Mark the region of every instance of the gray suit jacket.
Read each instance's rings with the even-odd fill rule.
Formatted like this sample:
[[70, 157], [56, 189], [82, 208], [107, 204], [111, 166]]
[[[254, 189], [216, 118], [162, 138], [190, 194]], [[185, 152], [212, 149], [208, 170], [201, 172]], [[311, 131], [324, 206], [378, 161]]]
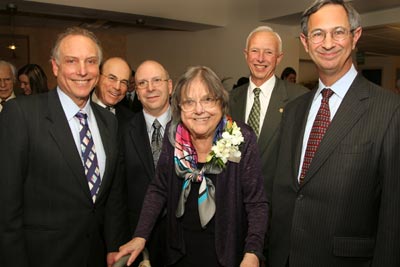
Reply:
[[117, 157], [116, 141], [117, 135], [117, 121], [111, 113], [95, 104], [91, 104], [99, 129], [106, 156], [106, 165], [99, 194], [94, 205], [92, 201], [83, 166], [56, 90], [47, 93], [18, 99], [9, 103], [0, 115], [0, 165], [3, 172], [0, 178], [0, 200], [1, 212], [0, 265], [6, 267], [42, 266], [46, 267], [61, 266], [94, 267], [105, 266], [106, 251], [117, 251], [124, 237], [121, 225], [123, 214], [119, 213], [121, 206], [122, 180], [113, 179]]
[[282, 136], [276, 175], [273, 189], [271, 235], [270, 243], [269, 266], [285, 267], [288, 259], [291, 267], [306, 267], [310, 266], [339, 267], [383, 266], [388, 267], [400, 266], [400, 120], [400, 97], [371, 83], [359, 75], [350, 87], [332, 121], [311, 163], [303, 184], [299, 185], [297, 179], [300, 161], [303, 136], [308, 113], [316, 90], [297, 99], [288, 105], [282, 119]]
[[[262, 168], [262, 172], [264, 176], [264, 185], [268, 200], [270, 200], [275, 169], [277, 162], [278, 143], [280, 138], [279, 127], [281, 121], [282, 113], [289, 102], [301, 95], [309, 91], [308, 89], [299, 85], [284, 81], [276, 77], [276, 83], [274, 87], [260, 134], [258, 139]], [[230, 114], [234, 120], [245, 122], [245, 116], [248, 88], [249, 84], [248, 83], [232, 90], [230, 94], [230, 102], [229, 106], [230, 110]]]

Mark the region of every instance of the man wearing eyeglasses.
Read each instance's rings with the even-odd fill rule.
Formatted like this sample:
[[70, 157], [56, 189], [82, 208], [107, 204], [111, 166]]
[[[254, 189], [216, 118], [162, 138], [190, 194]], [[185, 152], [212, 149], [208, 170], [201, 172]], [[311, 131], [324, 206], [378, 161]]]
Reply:
[[[157, 164], [158, 156], [161, 150], [161, 145], [165, 130], [166, 124], [171, 120], [170, 104], [169, 100], [172, 92], [172, 82], [167, 71], [159, 62], [148, 60], [140, 64], [136, 71], [135, 75], [136, 93], [143, 106], [143, 110], [135, 114], [124, 131], [121, 144], [121, 152], [124, 157], [123, 162], [125, 169], [124, 173], [126, 182], [128, 210], [131, 234], [134, 233], [139, 217], [145, 193], [149, 184], [153, 178]], [[157, 267], [164, 266], [163, 261], [165, 248], [164, 245], [165, 242], [164, 217], [163, 215], [156, 224], [151, 237], [146, 244], [150, 255], [151, 267]]]
[[124, 98], [128, 88], [131, 70], [128, 63], [123, 59], [118, 57], [114, 57], [106, 60], [100, 67], [100, 75], [99, 80], [92, 95], [92, 101], [107, 109], [115, 115], [118, 121], [119, 129], [119, 133], [133, 115], [135, 114], [119, 102]]
[[15, 94], [13, 90], [14, 87], [16, 70], [13, 64], [10, 63], [6, 61], [0, 60], [0, 112], [1, 112], [6, 101], [8, 101], [11, 99], [15, 98]]
[[269, 266], [280, 267], [290, 266], [373, 267], [391, 267], [400, 266], [400, 100], [399, 96], [370, 82], [358, 73], [352, 61], [352, 53], [362, 33], [360, 16], [350, 3], [339, 0], [318, 0], [303, 13], [301, 23], [302, 32], [300, 36], [302, 44], [316, 65], [319, 76], [319, 84], [317, 88], [288, 104], [283, 115], [281, 143], [273, 190], [272, 203], [271, 237], [269, 241]]

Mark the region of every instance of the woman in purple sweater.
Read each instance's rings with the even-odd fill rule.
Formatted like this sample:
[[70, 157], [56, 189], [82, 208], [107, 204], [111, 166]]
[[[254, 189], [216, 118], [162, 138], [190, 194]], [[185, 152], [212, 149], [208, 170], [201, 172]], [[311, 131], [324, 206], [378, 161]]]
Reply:
[[147, 191], [139, 222], [132, 240], [121, 247], [115, 261], [130, 253], [127, 265], [129, 266], [143, 249], [158, 216], [165, 210], [167, 215], [167, 247], [165, 265], [177, 267], [190, 266], [258, 267], [261, 263], [264, 238], [267, 224], [268, 204], [265, 196], [260, 161], [255, 134], [247, 125], [234, 121], [227, 115], [228, 95], [217, 75], [209, 68], [201, 66], [190, 67], [177, 82], [171, 101], [173, 118], [171, 124], [167, 127], [162, 150], [155, 176]]

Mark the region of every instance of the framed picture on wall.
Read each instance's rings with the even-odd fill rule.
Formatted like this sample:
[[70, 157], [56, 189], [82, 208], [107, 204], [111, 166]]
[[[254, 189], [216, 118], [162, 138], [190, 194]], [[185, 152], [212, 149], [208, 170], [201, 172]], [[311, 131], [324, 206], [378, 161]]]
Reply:
[[17, 69], [29, 63], [30, 60], [29, 55], [29, 37], [25, 35], [11, 35], [0, 34], [0, 59], [8, 61], [14, 64]]

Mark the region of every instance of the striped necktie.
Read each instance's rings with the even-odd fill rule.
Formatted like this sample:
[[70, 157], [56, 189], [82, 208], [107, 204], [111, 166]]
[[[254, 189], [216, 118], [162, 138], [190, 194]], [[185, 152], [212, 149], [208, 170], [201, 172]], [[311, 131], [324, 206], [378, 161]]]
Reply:
[[81, 146], [81, 153], [83, 161], [85, 172], [92, 198], [93, 202], [96, 202], [96, 197], [100, 187], [101, 181], [100, 177], [100, 173], [95, 147], [90, 129], [89, 128], [87, 118], [87, 114], [80, 110], [75, 116], [79, 119], [80, 127], [79, 131]]
[[260, 114], [260, 94], [261, 90], [260, 88], [256, 88], [253, 90], [254, 96], [254, 102], [249, 115], [248, 119], [247, 124], [252, 127], [258, 138], [259, 136]]

